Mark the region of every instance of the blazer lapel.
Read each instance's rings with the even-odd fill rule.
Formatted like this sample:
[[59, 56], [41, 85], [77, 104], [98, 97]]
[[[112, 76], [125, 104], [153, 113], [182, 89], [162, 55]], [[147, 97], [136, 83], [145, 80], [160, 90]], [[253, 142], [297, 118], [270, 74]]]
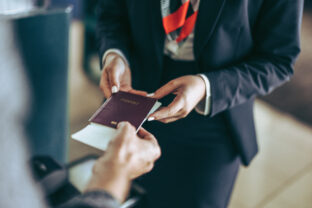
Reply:
[[163, 27], [161, 13], [160, 0], [150, 0], [149, 2], [148, 0], [150, 14], [149, 19], [151, 20], [149, 26], [151, 30], [152, 35], [151, 40], [153, 43], [156, 54], [157, 55], [158, 55], [157, 60], [160, 65], [162, 65], [163, 55], [165, 36], [165, 32]]
[[200, 3], [198, 16], [195, 28], [194, 50], [194, 54], [196, 58], [198, 58], [203, 49], [205, 45], [208, 41], [213, 33], [213, 32], [224, 7], [226, 0], [201, 0]]

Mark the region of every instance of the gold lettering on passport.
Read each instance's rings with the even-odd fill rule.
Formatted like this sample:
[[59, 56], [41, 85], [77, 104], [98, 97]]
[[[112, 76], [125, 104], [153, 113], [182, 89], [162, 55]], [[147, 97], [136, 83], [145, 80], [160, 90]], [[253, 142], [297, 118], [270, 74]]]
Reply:
[[115, 121], [111, 121], [112, 126], [113, 125], [117, 125], [117, 122]]
[[140, 103], [138, 102], [124, 98], [119, 99], [123, 102], [135, 105], [138, 105]]

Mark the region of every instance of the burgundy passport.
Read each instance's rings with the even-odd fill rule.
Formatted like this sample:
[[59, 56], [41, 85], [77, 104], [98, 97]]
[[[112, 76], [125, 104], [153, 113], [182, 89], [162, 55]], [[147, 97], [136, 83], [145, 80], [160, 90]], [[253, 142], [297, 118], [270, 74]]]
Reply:
[[120, 91], [112, 95], [98, 110], [89, 120], [91, 122], [100, 124], [114, 128], [116, 128], [119, 122], [127, 121], [133, 125], [137, 129], [140, 127], [157, 101], [156, 99], [142, 96], [126, 92]]

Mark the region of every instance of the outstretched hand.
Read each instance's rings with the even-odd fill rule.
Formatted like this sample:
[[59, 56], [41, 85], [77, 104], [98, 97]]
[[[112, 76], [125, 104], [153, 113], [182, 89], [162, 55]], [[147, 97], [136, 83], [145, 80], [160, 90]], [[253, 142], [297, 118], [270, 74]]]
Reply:
[[153, 98], [160, 99], [170, 94], [175, 94], [176, 96], [172, 102], [167, 106], [162, 108], [149, 116], [149, 121], [158, 120], [164, 123], [169, 123], [186, 117], [196, 106], [205, 96], [206, 91], [205, 84], [204, 80], [200, 76], [192, 75], [180, 77], [171, 81], [160, 88], [154, 94]]
[[104, 155], [97, 160], [93, 168], [93, 174], [86, 190], [104, 190], [110, 193], [121, 202], [126, 198], [132, 180], [152, 170], [154, 163], [161, 155], [161, 151], [156, 139], [152, 134], [141, 128], [138, 134], [133, 126], [126, 122], [121, 122], [117, 128], [117, 135], [110, 142]]

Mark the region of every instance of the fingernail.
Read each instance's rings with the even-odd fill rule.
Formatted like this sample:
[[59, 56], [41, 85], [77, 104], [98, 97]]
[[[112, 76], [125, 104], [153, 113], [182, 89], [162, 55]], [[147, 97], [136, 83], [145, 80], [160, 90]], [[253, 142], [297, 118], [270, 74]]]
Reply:
[[154, 93], [151, 93], [147, 94], [147, 97], [152, 97], [156, 94]]
[[118, 90], [117, 86], [113, 86], [112, 89], [112, 93], [117, 93], [118, 91]]
[[155, 117], [150, 117], [149, 116], [148, 121], [152, 121], [155, 120]]

